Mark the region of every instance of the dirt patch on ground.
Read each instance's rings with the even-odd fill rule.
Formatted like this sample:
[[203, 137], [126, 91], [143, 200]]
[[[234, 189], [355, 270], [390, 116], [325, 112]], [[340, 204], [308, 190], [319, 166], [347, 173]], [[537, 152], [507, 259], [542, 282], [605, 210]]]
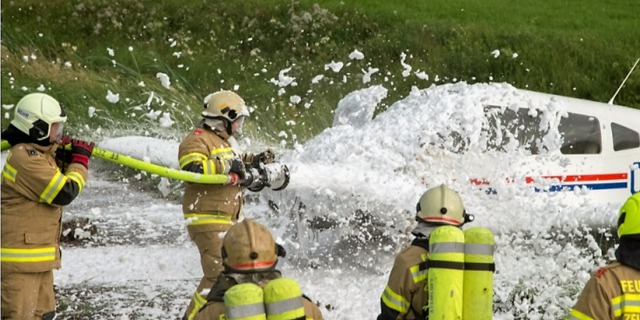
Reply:
[[193, 281], [163, 281], [162, 285], [146, 282], [136, 282], [121, 286], [111, 286], [106, 287], [91, 285], [78, 285], [62, 287], [56, 286], [57, 312], [57, 319], [73, 320], [118, 319], [178, 319], [186, 307], [193, 289]]

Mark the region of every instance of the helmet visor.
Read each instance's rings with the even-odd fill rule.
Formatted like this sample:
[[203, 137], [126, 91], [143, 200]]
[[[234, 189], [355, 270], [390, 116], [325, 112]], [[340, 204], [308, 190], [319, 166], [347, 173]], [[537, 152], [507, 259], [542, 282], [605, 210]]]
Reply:
[[242, 134], [243, 130], [244, 119], [246, 118], [245, 116], [241, 116], [235, 120], [232, 124], [233, 128], [234, 128], [233, 132], [236, 133]]
[[[59, 121], [61, 122], [56, 122], [51, 125], [51, 130], [50, 134], [54, 137], [56, 142], [60, 142], [61, 139], [63, 135], [64, 129], [64, 121]], [[55, 132], [52, 131], [56, 130], [55, 131]]]

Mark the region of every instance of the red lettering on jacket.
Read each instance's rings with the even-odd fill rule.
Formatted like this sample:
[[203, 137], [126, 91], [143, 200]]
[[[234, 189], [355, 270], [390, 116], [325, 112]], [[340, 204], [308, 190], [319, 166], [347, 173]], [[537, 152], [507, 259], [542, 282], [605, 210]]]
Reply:
[[605, 268], [599, 268], [594, 274], [594, 275], [596, 278], [600, 278], [605, 273], [607, 269]]

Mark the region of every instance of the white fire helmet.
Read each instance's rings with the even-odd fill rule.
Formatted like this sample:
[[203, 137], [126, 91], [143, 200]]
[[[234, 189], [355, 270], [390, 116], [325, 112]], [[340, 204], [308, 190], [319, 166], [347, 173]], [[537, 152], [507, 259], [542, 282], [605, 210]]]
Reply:
[[459, 194], [444, 184], [428, 189], [421, 197], [417, 205], [416, 220], [437, 225], [447, 225], [460, 226], [465, 223], [473, 220], [473, 216], [466, 213], [462, 200]]
[[235, 92], [223, 90], [209, 95], [205, 100], [204, 109], [201, 115], [206, 119], [223, 119], [230, 122], [236, 121], [238, 118], [249, 116], [249, 112], [243, 99], [237, 94]]
[[17, 129], [39, 141], [49, 138], [50, 130], [51, 125], [55, 123], [64, 123], [67, 119], [65, 111], [59, 102], [49, 95], [42, 93], [32, 93], [25, 96], [17, 103], [14, 118], [10, 123]]

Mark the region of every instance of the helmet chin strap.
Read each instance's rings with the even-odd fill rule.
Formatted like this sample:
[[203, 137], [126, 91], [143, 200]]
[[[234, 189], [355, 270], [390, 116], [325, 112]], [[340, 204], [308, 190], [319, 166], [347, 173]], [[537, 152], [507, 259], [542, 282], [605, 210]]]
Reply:
[[228, 135], [230, 136], [234, 134], [232, 128], [232, 122], [229, 121], [225, 119], [224, 122], [225, 128]]
[[464, 220], [461, 226], [467, 223], [472, 222], [476, 219], [475, 218], [474, 215], [468, 213], [467, 214], [466, 209], [463, 214], [463, 218]]

